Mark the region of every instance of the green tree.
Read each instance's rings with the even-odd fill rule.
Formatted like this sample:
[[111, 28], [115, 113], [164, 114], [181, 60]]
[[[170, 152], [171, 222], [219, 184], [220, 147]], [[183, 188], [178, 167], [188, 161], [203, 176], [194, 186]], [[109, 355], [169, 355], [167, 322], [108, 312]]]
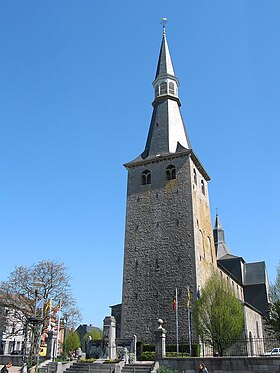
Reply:
[[270, 286], [270, 296], [271, 300], [273, 303], [278, 301], [279, 299], [280, 301], [280, 261], [276, 267], [276, 272], [277, 270], [276, 276], [275, 283], [271, 283]]
[[101, 329], [96, 327], [94, 327], [91, 332], [91, 333], [86, 332], [83, 338], [83, 343], [82, 348], [84, 352], [86, 349], [86, 344], [89, 336], [90, 336], [92, 340], [101, 340], [102, 338], [103, 333]]
[[232, 289], [228, 288], [223, 280], [215, 273], [210, 278], [202, 290], [200, 299], [196, 301], [194, 313], [194, 321], [197, 334], [202, 338], [204, 342], [213, 346], [213, 352], [217, 351], [220, 356], [223, 356], [224, 351], [231, 346], [242, 333], [244, 329], [244, 319], [243, 308], [239, 300], [235, 296]]
[[93, 328], [95, 329], [92, 329], [90, 334], [92, 338], [92, 340], [101, 340], [102, 338], [102, 330], [98, 328]]
[[280, 341], [280, 262], [277, 267], [276, 266], [277, 272], [275, 283], [270, 284], [270, 296], [272, 304], [271, 306], [270, 319], [270, 323], [273, 329], [278, 340]]
[[80, 339], [78, 333], [72, 329], [68, 331], [66, 337], [66, 353], [72, 352], [76, 350], [80, 347]]

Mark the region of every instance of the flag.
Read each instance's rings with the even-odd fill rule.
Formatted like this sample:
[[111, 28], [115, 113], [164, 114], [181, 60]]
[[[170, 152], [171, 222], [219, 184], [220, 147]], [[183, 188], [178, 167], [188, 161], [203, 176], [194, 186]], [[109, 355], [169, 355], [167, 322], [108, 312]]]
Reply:
[[45, 304], [44, 309], [47, 314], [48, 310], [49, 312], [51, 308], [51, 300], [48, 300]]
[[188, 286], [187, 291], [187, 300], [186, 305], [186, 309], [187, 311], [190, 305], [190, 303], [191, 297], [190, 288]]
[[198, 286], [197, 293], [197, 299], [200, 299], [201, 295], [201, 286]]
[[56, 307], [53, 308], [53, 314], [56, 315], [56, 313], [60, 310], [61, 304], [60, 306], [60, 301], [59, 301]]
[[174, 295], [173, 300], [173, 310], [176, 310], [177, 308], [177, 299], [176, 295]]

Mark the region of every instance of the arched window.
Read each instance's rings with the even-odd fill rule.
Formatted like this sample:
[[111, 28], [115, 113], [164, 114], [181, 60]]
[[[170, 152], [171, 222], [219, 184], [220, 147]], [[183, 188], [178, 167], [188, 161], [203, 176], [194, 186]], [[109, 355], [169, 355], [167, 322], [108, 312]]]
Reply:
[[203, 180], [201, 180], [201, 190], [204, 195], [205, 195], [205, 185]]
[[164, 82], [160, 84], [160, 95], [168, 93], [167, 92], [167, 84], [168, 83]]
[[155, 269], [158, 271], [160, 268], [158, 259], [156, 259], [155, 264]]
[[260, 338], [259, 331], [259, 324], [257, 320], [256, 323], [256, 330], [257, 338]]
[[166, 178], [167, 180], [171, 180], [176, 179], [176, 170], [175, 166], [171, 165], [169, 165], [166, 169]]
[[175, 93], [175, 87], [173, 82], [169, 82], [169, 93], [174, 95]]
[[146, 185], [151, 184], [151, 172], [149, 170], [145, 170], [144, 172], [143, 170], [141, 177], [141, 181], [142, 185]]
[[155, 90], [155, 96], [156, 98], [159, 94], [159, 85], [156, 85]]
[[197, 186], [197, 176], [196, 171], [194, 168], [193, 170], [194, 182]]

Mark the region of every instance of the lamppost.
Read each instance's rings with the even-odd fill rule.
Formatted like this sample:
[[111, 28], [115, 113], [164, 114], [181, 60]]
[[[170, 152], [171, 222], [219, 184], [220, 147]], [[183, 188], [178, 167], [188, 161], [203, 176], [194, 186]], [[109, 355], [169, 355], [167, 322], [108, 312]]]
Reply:
[[[34, 296], [34, 311], [32, 316], [26, 318], [25, 335], [24, 345], [23, 362], [23, 372], [25, 369], [33, 365], [35, 359], [36, 365], [36, 373], [38, 372], [39, 358], [40, 344], [42, 327], [43, 319], [43, 299], [40, 306], [41, 310], [41, 314], [40, 317], [37, 317], [38, 299], [38, 293], [40, 288], [44, 286], [44, 283], [38, 281], [34, 281], [33, 284], [35, 298]], [[28, 335], [29, 327], [30, 325], [32, 329], [32, 333], [31, 344], [29, 354], [27, 354]], [[26, 366], [27, 363], [27, 367]]]
[[66, 339], [67, 329], [68, 315], [66, 312], [63, 317], [64, 321], [64, 331], [63, 346], [63, 354], [66, 359]]

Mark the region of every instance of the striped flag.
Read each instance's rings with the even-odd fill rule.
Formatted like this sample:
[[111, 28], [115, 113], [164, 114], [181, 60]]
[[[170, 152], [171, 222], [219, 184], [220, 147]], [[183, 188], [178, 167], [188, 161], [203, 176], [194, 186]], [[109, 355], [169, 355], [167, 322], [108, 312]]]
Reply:
[[50, 310], [51, 306], [51, 300], [48, 300], [45, 304], [44, 309], [46, 313]]
[[190, 305], [191, 297], [190, 289], [188, 286], [187, 291], [187, 300], [186, 305], [186, 309], [187, 311]]
[[61, 304], [60, 306], [60, 301], [59, 301], [56, 307], [53, 308], [53, 314], [56, 315], [56, 313], [60, 310]]
[[177, 299], [176, 295], [174, 295], [173, 300], [173, 310], [176, 311], [177, 307]]

